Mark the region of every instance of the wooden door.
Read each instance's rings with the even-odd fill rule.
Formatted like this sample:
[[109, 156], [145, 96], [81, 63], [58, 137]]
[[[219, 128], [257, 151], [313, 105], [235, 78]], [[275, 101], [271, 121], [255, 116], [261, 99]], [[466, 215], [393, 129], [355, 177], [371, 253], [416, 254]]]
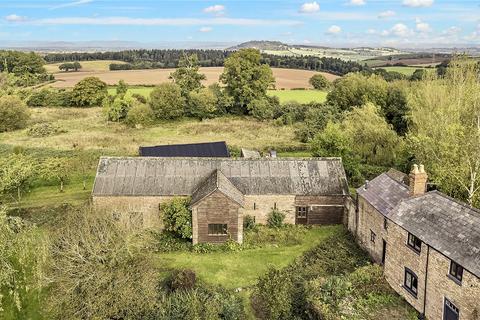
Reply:
[[298, 224], [307, 224], [308, 222], [308, 207], [304, 206], [299, 206], [295, 208], [297, 209], [296, 210], [295, 223]]

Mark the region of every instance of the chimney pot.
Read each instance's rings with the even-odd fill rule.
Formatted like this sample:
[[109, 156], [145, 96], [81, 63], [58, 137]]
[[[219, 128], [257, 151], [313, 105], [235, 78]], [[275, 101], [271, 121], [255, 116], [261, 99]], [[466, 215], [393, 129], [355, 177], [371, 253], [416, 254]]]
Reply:
[[409, 176], [409, 190], [410, 196], [419, 196], [425, 194], [427, 187], [427, 183], [428, 177], [423, 165], [418, 166], [417, 164], [414, 164]]
[[364, 189], [367, 190], [368, 188], [369, 180], [365, 180], [365, 184]]

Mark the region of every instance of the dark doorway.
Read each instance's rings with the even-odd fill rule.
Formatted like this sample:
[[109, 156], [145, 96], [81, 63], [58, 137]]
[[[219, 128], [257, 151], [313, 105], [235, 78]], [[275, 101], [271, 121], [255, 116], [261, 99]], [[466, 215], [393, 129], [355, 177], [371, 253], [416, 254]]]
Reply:
[[451, 302], [447, 299], [445, 297], [444, 310], [444, 315], [443, 319], [446, 320], [458, 320], [459, 318], [459, 309]]
[[385, 264], [386, 253], [386, 249], [387, 243], [384, 239], [383, 241], [382, 257], [382, 264]]

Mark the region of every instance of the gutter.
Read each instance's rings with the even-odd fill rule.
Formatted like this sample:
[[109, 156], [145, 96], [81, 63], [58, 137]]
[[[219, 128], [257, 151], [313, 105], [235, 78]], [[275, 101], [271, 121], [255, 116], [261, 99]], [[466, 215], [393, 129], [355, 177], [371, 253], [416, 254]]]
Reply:
[[429, 259], [429, 255], [430, 247], [427, 243], [427, 256], [425, 274], [424, 291], [423, 312], [421, 316], [423, 320], [424, 319], [427, 317], [425, 317], [427, 297], [427, 281], [428, 277]]

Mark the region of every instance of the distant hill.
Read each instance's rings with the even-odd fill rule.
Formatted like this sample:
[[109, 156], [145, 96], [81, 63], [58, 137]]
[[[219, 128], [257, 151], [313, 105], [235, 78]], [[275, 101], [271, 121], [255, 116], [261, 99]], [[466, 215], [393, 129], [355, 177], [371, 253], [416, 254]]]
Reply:
[[226, 49], [229, 50], [237, 50], [247, 48], [252, 48], [260, 50], [277, 50], [279, 51], [284, 50], [288, 50], [290, 46], [279, 41], [248, 41], [232, 47]]

